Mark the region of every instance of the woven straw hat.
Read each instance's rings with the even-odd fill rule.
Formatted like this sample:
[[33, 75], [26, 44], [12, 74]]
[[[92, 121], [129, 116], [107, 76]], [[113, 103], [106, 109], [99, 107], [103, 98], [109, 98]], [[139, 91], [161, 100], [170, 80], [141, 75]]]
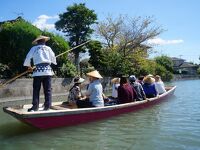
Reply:
[[99, 79], [103, 78], [97, 70], [87, 73], [87, 76], [94, 77]]
[[149, 76], [146, 76], [143, 80], [144, 84], [145, 83], [151, 84], [155, 82], [155, 79]]
[[37, 41], [40, 40], [44, 39], [46, 43], [50, 38], [50, 37], [40, 35], [40, 36], [35, 39], [32, 43], [33, 44], [37, 44]]

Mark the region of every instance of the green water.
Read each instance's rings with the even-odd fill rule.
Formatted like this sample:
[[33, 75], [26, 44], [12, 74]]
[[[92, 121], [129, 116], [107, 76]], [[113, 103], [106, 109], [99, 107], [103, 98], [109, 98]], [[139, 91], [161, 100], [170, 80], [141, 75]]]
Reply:
[[71, 127], [66, 127], [48, 130], [38, 130], [21, 123], [5, 113], [0, 109], [0, 149], [3, 150], [62, 150], [135, 150], [200, 150], [200, 98], [199, 94], [200, 88], [200, 80], [191, 80], [189, 81], [181, 81], [173, 83], [177, 88], [174, 96], [173, 96], [167, 101], [154, 106], [147, 109], [136, 112], [118, 116], [113, 118]]

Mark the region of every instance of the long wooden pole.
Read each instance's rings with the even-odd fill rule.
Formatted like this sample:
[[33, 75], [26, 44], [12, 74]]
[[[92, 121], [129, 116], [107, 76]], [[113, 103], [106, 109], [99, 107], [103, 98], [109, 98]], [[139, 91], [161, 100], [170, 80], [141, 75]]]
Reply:
[[[0, 83], [0, 88], [15, 80], [20, 77], [32, 71], [28, 70], [26, 70], [26, 71], [10, 79], [4, 83]], [[86, 44], [92, 40], [89, 40], [85, 42], [70, 49], [62, 53], [57, 55], [56, 58], [61, 56], [73, 50]], [[33, 70], [35, 67], [34, 65]]]

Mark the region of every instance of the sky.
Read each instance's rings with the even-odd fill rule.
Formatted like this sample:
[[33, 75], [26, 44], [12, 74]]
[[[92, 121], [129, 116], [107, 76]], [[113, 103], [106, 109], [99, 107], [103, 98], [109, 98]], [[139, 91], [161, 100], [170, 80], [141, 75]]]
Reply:
[[200, 5], [200, 0], [97, 0], [31, 0], [1, 0], [0, 7], [0, 22], [17, 18], [18, 16], [22, 16], [26, 20], [30, 22], [34, 25], [41, 29], [47, 29], [52, 32], [56, 32], [55, 31], [54, 23], [59, 19], [58, 15], [64, 12], [66, 12], [66, 8], [76, 3], [85, 3], [87, 8], [94, 10], [98, 17], [98, 21], [102, 21], [106, 19], [109, 15], [116, 17], [120, 15], [126, 15], [133, 18], [138, 16], [145, 17], [150, 16], [154, 18], [157, 25], [162, 27], [165, 31], [154, 39], [149, 40], [148, 43], [152, 45], [155, 52], [151, 57], [166, 55], [170, 57], [175, 57], [184, 59], [189, 62], [200, 63], [199, 56], [200, 58], [200, 39], [199, 41], [200, 31], [199, 29], [200, 25], [200, 17], [199, 13]]

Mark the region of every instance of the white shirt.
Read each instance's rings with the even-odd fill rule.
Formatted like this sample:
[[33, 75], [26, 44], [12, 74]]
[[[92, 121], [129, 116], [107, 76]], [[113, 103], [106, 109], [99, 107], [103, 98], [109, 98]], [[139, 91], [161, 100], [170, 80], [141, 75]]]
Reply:
[[166, 92], [164, 84], [162, 81], [158, 81], [160, 82], [155, 82], [155, 86], [159, 94], [165, 93]]
[[112, 87], [112, 97], [117, 98], [118, 96], [118, 87], [121, 85], [117, 83], [118, 84], [113, 84]]
[[[45, 45], [35, 45], [37, 46], [33, 46], [30, 50], [26, 57], [25, 61], [24, 62], [24, 66], [31, 66], [31, 59], [33, 59], [33, 64], [37, 66], [39, 64], [45, 63], [50, 64], [52, 63], [56, 65], [57, 64], [56, 62], [56, 58], [54, 53], [50, 47]], [[41, 69], [41, 71], [37, 71], [37, 69], [33, 72], [33, 76], [37, 76], [52, 75], [54, 74], [51, 68], [49, 67], [51, 66], [39, 66], [39, 69]], [[45, 68], [42, 68], [43, 67]]]

